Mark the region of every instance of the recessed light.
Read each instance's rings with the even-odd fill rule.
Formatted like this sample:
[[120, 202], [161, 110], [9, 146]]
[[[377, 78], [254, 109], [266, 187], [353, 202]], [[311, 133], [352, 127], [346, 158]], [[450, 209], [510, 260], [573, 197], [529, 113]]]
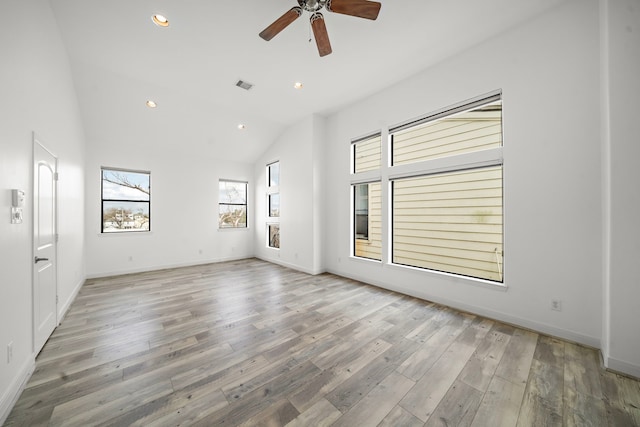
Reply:
[[295, 82], [294, 87], [296, 89], [301, 89], [303, 86], [304, 85], [300, 82]]
[[238, 124], [237, 127], [239, 130], [243, 130], [247, 127], [243, 124]]
[[150, 108], [156, 108], [157, 106], [156, 102], [155, 102], [151, 100], [147, 100], [146, 103], [146, 105]]
[[152, 16], [152, 21], [157, 25], [163, 27], [168, 27], [169, 23], [168, 19], [164, 16], [159, 14], [156, 14]]

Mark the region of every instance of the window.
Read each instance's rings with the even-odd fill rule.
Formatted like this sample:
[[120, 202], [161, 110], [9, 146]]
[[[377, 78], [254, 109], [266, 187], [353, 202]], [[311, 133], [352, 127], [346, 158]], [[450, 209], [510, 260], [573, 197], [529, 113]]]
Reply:
[[481, 168], [402, 179], [393, 180], [393, 263], [431, 269], [497, 281], [501, 281], [502, 217], [502, 169], [500, 165], [486, 168]]
[[279, 193], [268, 194], [269, 206], [269, 216], [272, 217], [279, 217], [280, 207], [280, 197]]
[[352, 172], [357, 173], [374, 170], [379, 170], [381, 165], [381, 135], [377, 134], [360, 140], [358, 140], [352, 143], [352, 155], [353, 163]]
[[272, 163], [267, 166], [268, 174], [268, 179], [269, 187], [277, 187], [279, 186], [279, 182], [280, 168], [279, 162], [275, 162], [273, 163]]
[[280, 163], [277, 161], [266, 165], [267, 187], [266, 191], [267, 203], [267, 215], [268, 219], [266, 229], [267, 246], [273, 248], [280, 248], [280, 225], [279, 221], [280, 213], [280, 195], [279, 191], [280, 173]]
[[[381, 261], [382, 248], [381, 211], [381, 182], [360, 182], [352, 184], [353, 208], [352, 212], [353, 226], [353, 256], [372, 259]], [[381, 149], [381, 134], [379, 133], [353, 141], [351, 145], [352, 169], [354, 179], [370, 181], [372, 173], [378, 175], [377, 180], [381, 169], [382, 154]]]
[[352, 252], [354, 257], [371, 259], [390, 264], [431, 270], [503, 283], [503, 220], [502, 99], [499, 91], [388, 129], [351, 142]]
[[268, 224], [268, 246], [272, 248], [280, 248], [280, 228], [279, 224]]
[[404, 126], [392, 133], [393, 166], [424, 161], [494, 148], [502, 147], [501, 101], [497, 100], [469, 110], [454, 109], [434, 115], [415, 124]]
[[422, 120], [390, 130], [393, 167], [390, 168], [392, 220], [392, 263], [457, 274], [499, 282], [503, 282], [502, 256], [503, 248], [502, 134], [502, 106], [499, 94], [479, 101], [433, 115]]
[[381, 260], [382, 247], [381, 212], [381, 183], [378, 182], [353, 185], [354, 199], [354, 232], [355, 236], [354, 249], [354, 256], [359, 257]]
[[355, 188], [355, 198], [354, 202], [355, 206], [355, 234], [357, 239], [368, 239], [369, 219], [369, 198], [368, 194], [369, 184], [359, 184], [354, 186]]
[[150, 231], [150, 172], [136, 171], [102, 167], [101, 173], [102, 233]]
[[238, 181], [220, 180], [219, 183], [219, 229], [238, 228], [247, 228], [247, 183]]

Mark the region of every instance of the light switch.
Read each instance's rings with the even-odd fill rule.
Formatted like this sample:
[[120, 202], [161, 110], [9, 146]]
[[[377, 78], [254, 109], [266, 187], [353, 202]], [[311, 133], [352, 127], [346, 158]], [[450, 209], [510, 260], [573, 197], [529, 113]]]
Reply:
[[11, 209], [11, 223], [14, 224], [21, 224], [23, 221], [23, 208], [13, 207]]

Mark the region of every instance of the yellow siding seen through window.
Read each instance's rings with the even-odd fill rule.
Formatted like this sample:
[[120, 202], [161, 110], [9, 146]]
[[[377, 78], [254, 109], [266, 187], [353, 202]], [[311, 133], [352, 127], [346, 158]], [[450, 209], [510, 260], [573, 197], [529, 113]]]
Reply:
[[381, 182], [367, 183], [358, 185], [368, 185], [368, 235], [365, 239], [356, 237], [355, 242], [355, 256], [360, 257], [381, 260], [382, 248], [381, 200]]
[[471, 111], [463, 112], [437, 120], [431, 121], [402, 130], [393, 133], [393, 165], [398, 165], [411, 163], [472, 152], [502, 146], [501, 111], [501, 101], [497, 101]]
[[502, 282], [502, 165], [483, 168], [393, 180], [393, 263], [401, 264], [448, 272]]
[[354, 173], [380, 169], [381, 165], [381, 138], [380, 134], [378, 134], [369, 138], [353, 143], [354, 163]]

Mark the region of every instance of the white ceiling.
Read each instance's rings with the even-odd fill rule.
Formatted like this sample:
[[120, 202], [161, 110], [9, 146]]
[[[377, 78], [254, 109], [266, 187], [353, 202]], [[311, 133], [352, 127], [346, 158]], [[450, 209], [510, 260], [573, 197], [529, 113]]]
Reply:
[[[285, 128], [314, 113], [325, 115], [382, 89], [448, 57], [534, 17], [565, 0], [381, 0], [382, 6], [378, 20], [372, 21], [324, 11], [325, 21], [333, 49], [332, 55], [320, 58], [313, 40], [309, 43], [310, 29], [306, 13], [268, 43], [258, 37], [258, 33], [297, 3], [293, 0], [50, 0], [69, 54], [88, 139], [92, 139], [105, 126], [122, 126], [125, 132], [137, 126], [153, 126], [148, 117], [150, 112], [143, 102], [153, 98], [159, 106], [152, 112], [167, 129], [161, 135], [180, 144], [192, 144], [235, 160], [252, 162]], [[161, 28], [151, 23], [153, 13], [164, 14], [170, 21], [169, 28]], [[255, 84], [249, 92], [234, 85], [239, 78]], [[295, 81], [304, 82], [302, 91], [292, 88]], [[236, 129], [240, 121], [248, 126], [243, 132]], [[189, 132], [181, 133], [180, 127], [189, 128]], [[190, 135], [188, 141], [182, 140], [184, 134]]]

